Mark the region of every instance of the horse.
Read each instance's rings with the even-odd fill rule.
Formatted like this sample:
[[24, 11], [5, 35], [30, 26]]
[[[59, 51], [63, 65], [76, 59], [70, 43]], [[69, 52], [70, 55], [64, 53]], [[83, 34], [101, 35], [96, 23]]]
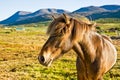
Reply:
[[87, 23], [81, 20], [81, 21], [69, 16], [69, 15], [63, 13], [63, 14], [56, 18], [57, 17], [53, 17], [54, 19], [49, 26], [47, 30], [47, 35], [48, 33], [49, 37], [45, 44], [43, 46], [38, 56], [39, 63], [45, 66], [50, 66], [52, 63], [54, 61], [64, 54], [72, 49], [76, 52], [77, 56], [76, 63], [77, 75], [77, 79], [80, 80], [103, 80], [103, 75], [111, 69], [116, 62], [117, 57], [117, 53], [116, 49], [112, 43], [112, 40], [108, 37], [104, 35], [102, 35], [96, 32], [96, 24], [91, 22], [92, 23]]

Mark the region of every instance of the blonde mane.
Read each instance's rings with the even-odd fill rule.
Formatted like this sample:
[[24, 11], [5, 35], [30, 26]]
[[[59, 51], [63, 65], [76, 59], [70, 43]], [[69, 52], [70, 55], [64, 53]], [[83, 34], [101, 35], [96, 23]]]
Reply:
[[47, 30], [47, 34], [49, 34], [51, 36], [58, 36], [63, 35], [64, 37], [65, 32], [66, 34], [69, 29], [71, 32], [71, 38], [73, 41], [78, 40], [78, 38], [80, 35], [82, 40], [82, 34], [85, 32], [91, 31], [95, 31], [96, 29], [95, 30], [96, 26], [95, 28], [96, 24], [90, 23], [89, 19], [88, 21], [80, 20], [73, 18], [69, 17], [69, 19], [70, 23], [68, 24], [66, 24], [66, 20], [65, 20], [64, 16], [61, 16], [57, 18], [52, 21]]
[[47, 30], [47, 34], [52, 35], [62, 34], [66, 32], [68, 28], [67, 27], [68, 25], [72, 25], [72, 26], [74, 30], [72, 31], [73, 35], [75, 33], [74, 37], [76, 34], [77, 33], [79, 33], [78, 29], [81, 30], [79, 29], [83, 29], [87, 31], [90, 30], [95, 30], [95, 27], [96, 25], [92, 23], [87, 19], [88, 20], [80, 20], [73, 18], [69, 18], [70, 22], [70, 23], [74, 23], [72, 24], [66, 24], [65, 20], [63, 16], [61, 16], [57, 18], [52, 21]]

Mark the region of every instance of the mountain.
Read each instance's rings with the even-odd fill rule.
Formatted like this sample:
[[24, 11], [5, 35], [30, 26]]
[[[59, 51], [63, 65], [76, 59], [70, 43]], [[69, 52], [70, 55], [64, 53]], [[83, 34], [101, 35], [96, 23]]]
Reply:
[[105, 5], [101, 6], [90, 6], [81, 8], [77, 10], [73, 11], [73, 13], [75, 13], [79, 14], [83, 16], [89, 16], [93, 14], [99, 14], [105, 12], [112, 12], [120, 10], [120, 5]]
[[31, 14], [31, 12], [21, 11], [19, 11], [17, 12], [10, 17], [0, 22], [0, 24], [8, 24], [16, 22], [20, 20], [25, 19], [23, 18], [29, 14]]
[[8, 24], [10, 25], [14, 25], [25, 24], [34, 23], [42, 21], [47, 21], [51, 20], [51, 18], [50, 14], [45, 14], [43, 15], [39, 15], [32, 17], [27, 18], [23, 20], [18, 21], [14, 23]]
[[64, 13], [68, 13], [70, 12], [62, 9], [53, 9], [47, 8], [49, 9], [41, 9], [33, 13], [34, 14], [42, 15], [46, 14], [50, 14], [55, 13], [60, 14], [66, 12]]
[[106, 9], [95, 6], [91, 6], [87, 7], [84, 7], [77, 10], [72, 13], [90, 13], [88, 12], [93, 13], [103, 12], [108, 11]]
[[106, 9], [95, 6], [87, 6], [89, 7], [84, 7], [77, 10], [73, 11], [73, 13], [76, 13], [83, 16], [88, 16], [94, 14], [92, 13], [96, 13], [107, 12], [109, 10], [106, 10]]
[[31, 12], [19, 11], [14, 14], [10, 17], [0, 22], [0, 24], [9, 25], [24, 24], [37, 22], [42, 21], [50, 20], [50, 15], [53, 14], [70, 13], [71, 12], [61, 9], [42, 9], [38, 10], [32, 13]]
[[86, 17], [91, 18], [94, 20], [96, 19], [103, 18], [120, 18], [120, 10], [116, 10], [118, 11], [108, 12], [96, 13], [86, 16]]
[[120, 5], [105, 5], [100, 7], [101, 8], [103, 8], [107, 10], [120, 10]]
[[120, 18], [120, 5], [105, 5], [101, 6], [92, 6], [84, 7], [74, 11], [72, 12], [83, 16], [89, 17], [87, 18], [92, 18], [93, 20], [101, 18]]
[[57, 15], [64, 13], [66, 13], [70, 15], [71, 16], [77, 17], [81, 18], [79, 17], [84, 16], [88, 18], [92, 18], [93, 20], [101, 18], [120, 18], [120, 5], [105, 5], [101, 6], [93, 6], [83, 7], [72, 12], [66, 11], [68, 10], [58, 9], [50, 9], [52, 8], [45, 9], [41, 9], [34, 12], [19, 11], [14, 14], [8, 18], [2, 21], [0, 21], [0, 24], [7, 25], [16, 25], [23, 24], [34, 23], [42, 21], [46, 21], [51, 20], [51, 16], [52, 14]]

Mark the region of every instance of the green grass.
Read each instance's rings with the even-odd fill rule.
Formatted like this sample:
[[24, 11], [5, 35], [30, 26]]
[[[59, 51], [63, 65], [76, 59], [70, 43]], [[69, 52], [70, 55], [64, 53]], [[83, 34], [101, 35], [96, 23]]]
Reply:
[[[72, 50], [67, 53], [62, 57], [54, 62], [53, 63], [50, 67], [45, 67], [39, 64], [37, 58], [41, 48], [47, 39], [48, 37], [45, 33], [47, 27], [24, 27], [27, 29], [24, 31], [16, 31], [6, 30], [2, 28], [0, 28], [0, 80], [77, 80], [76, 67], [76, 54]], [[119, 80], [120, 78], [120, 40], [113, 40], [114, 43], [117, 48], [118, 52], [118, 59], [116, 64], [104, 77], [105, 80]], [[103, 27], [106, 28], [107, 30], [107, 27]], [[106, 24], [102, 25], [105, 26], [105, 25]]]
[[100, 26], [101, 28], [106, 30], [107, 29], [114, 28], [115, 27], [119, 28], [120, 27], [120, 23], [102, 23], [104, 24], [100, 24]]
[[[98, 25], [99, 29], [97, 29], [101, 31], [101, 34], [105, 34], [109, 36], [118, 36], [118, 32], [120, 35], [120, 23], [98, 23]], [[116, 28], [119, 29], [113, 32], [108, 30], [112, 28]]]

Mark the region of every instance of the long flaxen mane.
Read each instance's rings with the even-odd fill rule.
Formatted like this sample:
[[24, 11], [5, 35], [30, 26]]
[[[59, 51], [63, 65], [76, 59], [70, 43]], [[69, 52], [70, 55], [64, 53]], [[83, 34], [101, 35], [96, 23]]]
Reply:
[[[82, 36], [80, 36], [84, 33], [82, 32], [88, 32], [92, 30], [93, 31], [95, 31], [96, 24], [94, 22], [94, 24], [89, 21], [90, 20], [87, 21], [79, 20], [72, 18], [68, 17], [70, 18], [66, 17], [68, 16], [64, 17], [63, 15], [59, 17], [54, 19], [49, 26], [47, 30], [47, 34], [52, 35], [50, 36], [63, 35], [69, 31], [71, 31], [71, 39], [73, 40], [77, 40], [79, 36], [80, 37], [82, 38]], [[69, 22], [66, 21], [68, 20]]]

